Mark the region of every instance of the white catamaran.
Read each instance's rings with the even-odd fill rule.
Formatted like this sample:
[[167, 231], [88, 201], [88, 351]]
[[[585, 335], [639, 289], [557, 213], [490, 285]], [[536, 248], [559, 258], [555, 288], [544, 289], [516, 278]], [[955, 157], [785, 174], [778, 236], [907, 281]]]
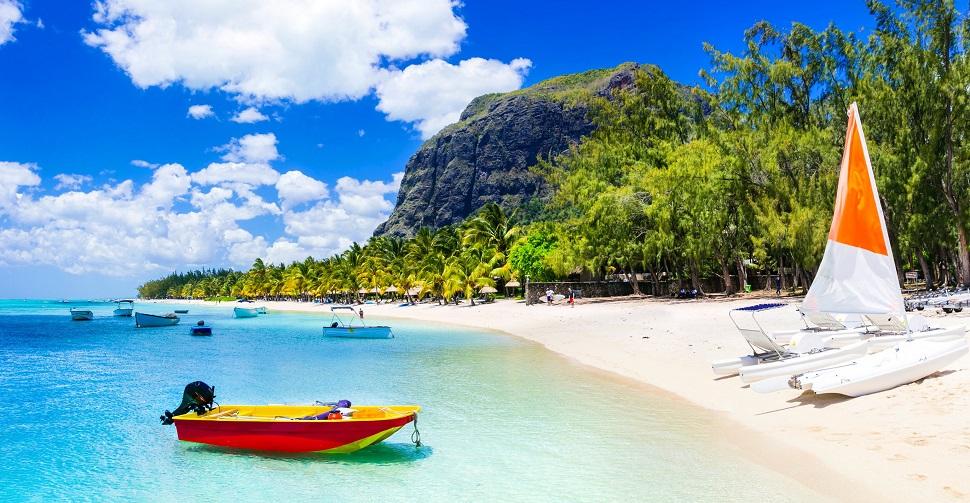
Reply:
[[[804, 312], [860, 314], [879, 330], [840, 335], [823, 342], [828, 346], [848, 344], [850, 348], [865, 344], [872, 352], [835, 365], [799, 366], [797, 357], [778, 363], [783, 373], [775, 373], [752, 385], [756, 391], [767, 392], [789, 388], [856, 396], [882, 391], [923, 378], [954, 362], [969, 351], [964, 327], [947, 329], [927, 327], [924, 318], [916, 316], [907, 319], [884, 217], [857, 107], [854, 102], [848, 110], [848, 124], [832, 223], [822, 261], [809, 291], [801, 307]], [[757, 374], [756, 365], [750, 371]]]

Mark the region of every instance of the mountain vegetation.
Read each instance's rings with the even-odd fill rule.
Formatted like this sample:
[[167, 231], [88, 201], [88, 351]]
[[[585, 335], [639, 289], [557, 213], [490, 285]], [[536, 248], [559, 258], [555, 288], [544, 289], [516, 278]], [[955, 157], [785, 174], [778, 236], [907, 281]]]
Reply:
[[[511, 280], [563, 278], [580, 273], [590, 277], [646, 275], [656, 295], [669, 280], [702, 287], [704, 278], [720, 277], [724, 292], [737, 292], [751, 272], [793, 271], [788, 277], [801, 287], [810, 284], [823, 253], [831, 217], [849, 103], [858, 102], [899, 271], [918, 269], [929, 285], [970, 283], [970, 30], [970, 20], [948, 0], [901, 0], [893, 6], [870, 0], [875, 29], [865, 34], [844, 31], [833, 25], [819, 32], [797, 22], [785, 31], [762, 21], [745, 32], [745, 50], [738, 55], [706, 45], [712, 64], [700, 73], [706, 84], [687, 89], [653, 66], [627, 66], [627, 85], [589, 87], [614, 71], [562, 77], [560, 82], [577, 81], [597, 92], [563, 92], [555, 97], [565, 110], [580, 106], [591, 128], [560, 151], [539, 151], [528, 172], [542, 179], [550, 191], [536, 209], [517, 211], [486, 197], [477, 199], [467, 218], [455, 224], [419, 218], [420, 228], [409, 238], [381, 235], [333, 257], [277, 266], [255, 262], [247, 274], [223, 271], [166, 278], [143, 286], [142, 296], [185, 296], [186, 292], [220, 295], [314, 297], [392, 288], [448, 300]], [[506, 96], [484, 96], [471, 104], [463, 121], [485, 120], [498, 103], [511, 103]]]

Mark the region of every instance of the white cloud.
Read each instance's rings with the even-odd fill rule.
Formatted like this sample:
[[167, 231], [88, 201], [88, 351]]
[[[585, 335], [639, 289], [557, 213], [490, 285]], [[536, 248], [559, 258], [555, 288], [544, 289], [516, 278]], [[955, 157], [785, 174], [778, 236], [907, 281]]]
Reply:
[[359, 137], [361, 137], [365, 136], [366, 132], [364, 129], [359, 129], [357, 133]]
[[14, 33], [14, 25], [23, 22], [22, 6], [17, 0], [0, 0], [0, 46], [8, 42], [15, 40]]
[[368, 94], [378, 77], [382, 65], [389, 61], [403, 61], [422, 56], [439, 57], [456, 53], [467, 27], [454, 11], [458, 4], [452, 0], [356, 0], [280, 0], [268, 3], [258, 0], [227, 2], [188, 0], [103, 0], [97, 3], [93, 18], [99, 29], [84, 33], [85, 42], [106, 52], [140, 87], [163, 86], [178, 82], [191, 90], [216, 88], [251, 99], [290, 99], [295, 101], [356, 99]]
[[214, 112], [211, 105], [205, 104], [199, 105], [193, 105], [188, 108], [187, 115], [192, 118], [198, 120], [214, 116]]
[[[37, 165], [0, 161], [0, 213], [5, 219], [0, 231], [0, 263], [53, 265], [71, 273], [98, 272], [120, 276], [140, 276], [200, 265], [246, 267], [257, 257], [276, 262], [299, 261], [309, 255], [324, 257], [344, 250], [351, 242], [367, 240], [375, 227], [387, 218], [403, 174], [398, 172], [388, 180], [362, 180], [344, 176], [336, 181], [335, 200], [329, 198], [327, 184], [295, 169], [280, 175], [270, 163], [279, 159], [274, 135], [266, 134], [232, 140], [223, 150], [235, 161], [216, 162], [194, 172], [175, 162], [156, 167], [149, 181], [139, 184], [129, 180], [90, 189], [78, 184], [73, 191], [43, 195]], [[272, 240], [242, 225], [256, 217], [279, 214], [283, 223], [282, 235]], [[60, 183], [91, 183], [84, 175], [59, 175], [52, 178]], [[275, 200], [266, 200], [255, 191], [258, 186], [275, 185]]]
[[0, 161], [0, 214], [2, 214], [5, 208], [9, 208], [19, 200], [22, 196], [19, 191], [20, 187], [30, 187], [39, 185], [41, 181], [40, 177], [34, 172], [37, 168], [35, 164], [29, 164], [14, 162], [8, 162]]
[[158, 167], [158, 164], [139, 159], [134, 160], [130, 161], [131, 165], [138, 167], [149, 169], [154, 169]]
[[66, 189], [75, 190], [80, 189], [83, 185], [92, 182], [92, 177], [87, 175], [71, 174], [59, 174], [54, 176], [54, 179], [58, 181], [57, 185], [55, 186], [55, 190], [61, 190]]
[[325, 199], [328, 197], [328, 189], [326, 184], [320, 181], [306, 175], [299, 171], [289, 171], [281, 175], [275, 186], [284, 211], [303, 203]]
[[520, 88], [532, 63], [528, 59], [518, 58], [507, 64], [493, 59], [471, 58], [454, 65], [440, 59], [409, 66], [402, 70], [388, 72], [386, 78], [377, 85], [377, 95], [380, 100], [377, 108], [386, 114], [389, 119], [412, 122], [426, 140], [446, 126], [457, 121], [462, 111], [473, 98], [487, 93], [511, 91]]
[[268, 120], [269, 118], [254, 107], [249, 107], [235, 114], [230, 120], [237, 123], [254, 123]]
[[262, 163], [270, 162], [280, 158], [277, 148], [277, 139], [274, 133], [267, 133], [263, 134], [250, 134], [238, 139], [234, 138], [227, 144], [217, 149], [226, 152], [222, 157], [223, 160], [231, 162]]

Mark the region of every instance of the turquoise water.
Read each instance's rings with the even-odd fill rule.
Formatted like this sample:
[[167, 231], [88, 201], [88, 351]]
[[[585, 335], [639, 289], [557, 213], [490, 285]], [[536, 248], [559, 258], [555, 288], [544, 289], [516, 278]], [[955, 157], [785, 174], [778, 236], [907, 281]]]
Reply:
[[[180, 326], [135, 330], [132, 318], [111, 318], [112, 304], [87, 304], [97, 315], [92, 322], [71, 322], [66, 303], [0, 300], [0, 500], [21, 501], [60, 499], [179, 501], [213, 500], [374, 501], [558, 501], [806, 501], [819, 498], [807, 489], [744, 458], [720, 443], [716, 424], [704, 414], [638, 386], [592, 372], [528, 342], [497, 334], [393, 320], [395, 340], [322, 339], [319, 329], [327, 319], [316, 314], [273, 313], [253, 319], [232, 320], [231, 305], [215, 308], [190, 307]], [[232, 403], [306, 403], [346, 398], [358, 404], [421, 404], [420, 427], [424, 447], [410, 444], [410, 425], [380, 445], [349, 455], [258, 455], [177, 442], [174, 427], [158, 425], [161, 411], [177, 407], [185, 383], [201, 379], [216, 387], [217, 401]], [[215, 330], [212, 338], [189, 337], [189, 324], [204, 318]], [[174, 307], [136, 303], [136, 310], [161, 313]]]

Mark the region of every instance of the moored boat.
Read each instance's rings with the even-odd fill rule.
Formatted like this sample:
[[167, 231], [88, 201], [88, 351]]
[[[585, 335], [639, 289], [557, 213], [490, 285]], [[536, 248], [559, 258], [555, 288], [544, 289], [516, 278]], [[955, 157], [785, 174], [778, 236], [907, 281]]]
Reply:
[[[360, 338], [371, 339], [386, 339], [393, 338], [393, 334], [389, 326], [368, 326], [354, 308], [350, 306], [334, 306], [330, 308], [333, 314], [331, 325], [323, 328], [323, 336], [328, 337]], [[347, 313], [342, 319], [339, 313]]]
[[73, 308], [69, 310], [73, 321], [88, 321], [93, 320], [94, 315], [92, 311], [85, 309]]
[[253, 318], [258, 316], [257, 308], [253, 308], [233, 307], [234, 318]]
[[196, 325], [190, 328], [190, 334], [194, 336], [212, 336], [212, 331], [210, 326], [206, 326], [204, 321], [199, 320]]
[[134, 301], [129, 299], [121, 299], [114, 301], [117, 303], [117, 307], [113, 311], [113, 316], [120, 317], [132, 317], [133, 307]]
[[265, 307], [259, 306], [261, 307], [256, 307], [255, 309], [258, 315], [259, 314], [263, 315], [267, 314], [267, 308]]
[[182, 404], [173, 412], [166, 412], [161, 418], [163, 424], [175, 424], [178, 440], [230, 448], [274, 452], [350, 453], [383, 441], [409, 423], [415, 422], [420, 408], [416, 405], [352, 406], [348, 401], [332, 404], [308, 405], [221, 405], [213, 407], [214, 389], [200, 381], [186, 386]]
[[187, 309], [176, 309], [172, 311], [177, 314], [188, 314], [189, 310]]
[[177, 325], [181, 319], [173, 313], [169, 313], [161, 315], [156, 315], [138, 312], [134, 312], [136, 327], [140, 328], [147, 327], [160, 327]]

